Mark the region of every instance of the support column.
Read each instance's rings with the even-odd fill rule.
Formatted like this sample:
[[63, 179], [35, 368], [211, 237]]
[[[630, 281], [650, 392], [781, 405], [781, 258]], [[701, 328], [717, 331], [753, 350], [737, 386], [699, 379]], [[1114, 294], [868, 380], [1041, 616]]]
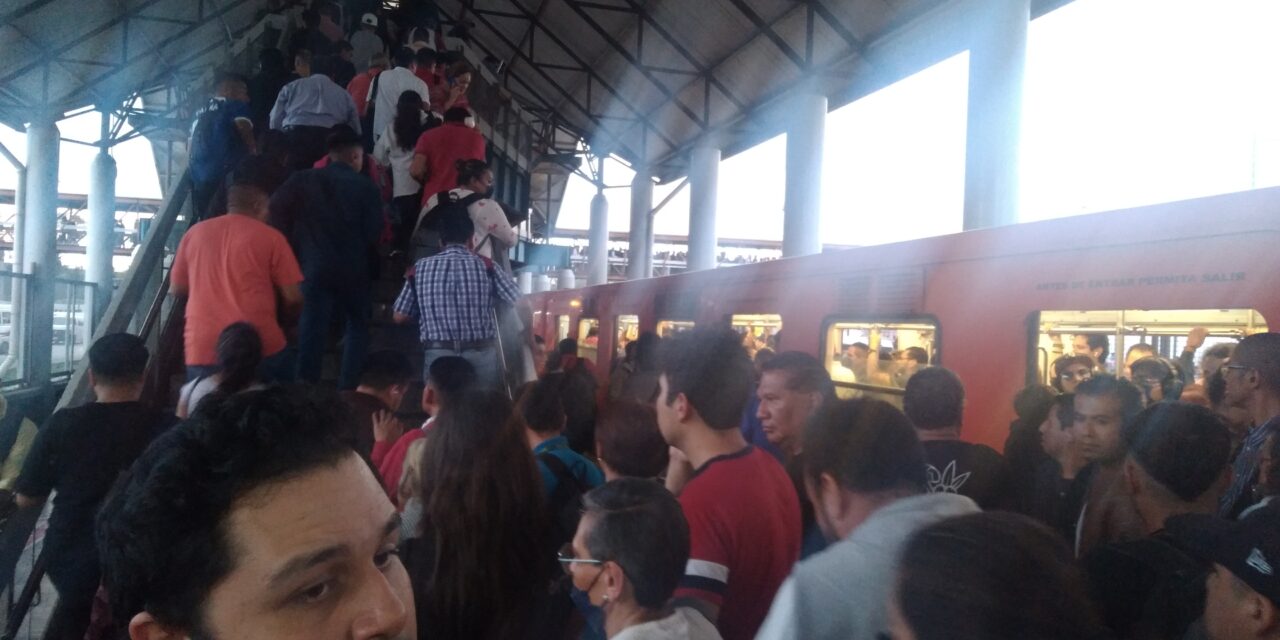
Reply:
[[89, 193], [88, 238], [86, 272], [86, 280], [96, 286], [93, 294], [92, 317], [94, 325], [100, 319], [113, 294], [114, 282], [113, 258], [114, 252], [116, 163], [103, 147], [93, 160]]
[[821, 224], [821, 192], [825, 122], [828, 105], [826, 96], [814, 93], [805, 93], [797, 97], [792, 123], [788, 131], [786, 155], [786, 173], [782, 257], [798, 256], [822, 253]]
[[56, 244], [58, 165], [59, 157], [60, 133], [53, 119], [42, 119], [29, 125], [27, 132], [27, 166], [28, 170], [26, 218], [20, 253], [23, 257], [21, 271], [30, 275], [26, 293], [27, 308], [20, 314], [27, 323], [28, 344], [32, 347], [28, 350], [24, 369], [27, 377], [36, 386], [47, 386], [51, 375], [51, 355], [53, 338], [54, 294], [54, 278], [58, 266]]
[[532, 272], [525, 270], [517, 274], [517, 284], [521, 293], [527, 295], [533, 293], [533, 284], [534, 280]]
[[640, 279], [652, 277], [652, 249], [651, 213], [653, 206], [653, 185], [652, 178], [647, 169], [638, 166], [631, 187], [629, 245], [629, 258], [627, 268], [627, 279]]
[[971, 4], [976, 8], [969, 58], [968, 104], [964, 214], [964, 230], [1012, 224], [1017, 221], [1019, 202], [1019, 153], [1027, 35], [1031, 0], [979, 0]]
[[609, 234], [608, 229], [608, 203], [603, 191], [598, 191], [591, 202], [588, 255], [588, 287], [608, 283], [609, 256], [608, 251]]
[[718, 173], [721, 157], [720, 149], [709, 146], [698, 146], [691, 153], [689, 165], [690, 211], [687, 260], [688, 270], [693, 271], [716, 268], [717, 263], [717, 238], [716, 220]]

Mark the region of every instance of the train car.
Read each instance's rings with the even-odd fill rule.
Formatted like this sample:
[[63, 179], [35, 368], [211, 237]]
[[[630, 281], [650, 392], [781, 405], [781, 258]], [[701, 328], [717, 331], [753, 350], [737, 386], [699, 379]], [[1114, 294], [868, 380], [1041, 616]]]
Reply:
[[742, 333], [748, 350], [773, 341], [783, 350], [802, 350], [822, 359], [842, 395], [863, 394], [900, 400], [899, 372], [886, 368], [888, 379], [860, 380], [843, 354], [852, 345], [879, 337], [880, 347], [900, 351], [915, 346], [925, 350], [932, 363], [954, 369], [966, 384], [967, 396], [962, 438], [1001, 449], [1013, 418], [1012, 397], [1026, 384], [1047, 379], [1050, 361], [1079, 334], [1106, 334], [1111, 347], [1106, 368], [1123, 370], [1124, 350], [1138, 342], [1148, 342], [1164, 355], [1177, 357], [1192, 326], [1208, 327], [1212, 344], [1267, 330], [1268, 322], [1280, 317], [1280, 299], [1273, 290], [1280, 272], [1280, 187], [889, 244], [685, 274], [531, 295], [535, 331], [551, 342], [570, 336], [579, 339], [580, 355], [594, 361], [599, 375], [606, 376], [626, 341], [649, 329], [665, 335], [699, 325], [726, 323]]

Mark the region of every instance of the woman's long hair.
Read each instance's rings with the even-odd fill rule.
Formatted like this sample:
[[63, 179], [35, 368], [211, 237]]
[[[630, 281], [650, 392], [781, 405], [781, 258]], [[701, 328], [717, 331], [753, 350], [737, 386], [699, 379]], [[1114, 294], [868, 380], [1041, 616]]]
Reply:
[[418, 139], [425, 128], [422, 119], [422, 97], [415, 91], [409, 90], [403, 92], [398, 99], [392, 127], [396, 137], [396, 143], [403, 150], [410, 150], [414, 148]]
[[413, 577], [421, 594], [417, 602], [433, 625], [429, 632], [433, 638], [464, 640], [525, 636], [540, 589], [544, 593], [554, 571], [553, 552], [549, 547], [542, 483], [535, 461], [514, 418], [512, 404], [505, 396], [492, 392], [470, 391], [462, 393], [445, 406], [427, 440], [423, 463], [423, 538], [433, 541], [434, 559], [428, 559], [429, 575]]
[[457, 173], [457, 186], [466, 186], [483, 176], [485, 172], [491, 170], [485, 161], [477, 159], [464, 159], [456, 161], [455, 166]]
[[255, 328], [251, 324], [244, 322], [238, 322], [227, 326], [219, 335], [216, 347], [216, 354], [221, 380], [217, 390], [219, 394], [230, 395], [248, 388], [258, 379], [258, 371], [263, 359], [263, 348], [260, 336]]

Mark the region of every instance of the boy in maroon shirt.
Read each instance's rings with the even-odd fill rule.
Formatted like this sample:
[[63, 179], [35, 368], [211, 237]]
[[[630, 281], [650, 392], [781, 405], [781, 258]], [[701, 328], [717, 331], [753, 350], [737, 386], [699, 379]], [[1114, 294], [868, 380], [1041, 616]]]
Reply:
[[[752, 639], [768, 612], [773, 597], [798, 558], [801, 540], [799, 499], [783, 467], [772, 456], [745, 443], [738, 426], [754, 382], [752, 364], [732, 329], [697, 329], [665, 340], [660, 368], [660, 392], [655, 406], [662, 435], [681, 455], [673, 456], [673, 469], [667, 484], [677, 492], [690, 527], [691, 555], [675, 599], [702, 612], [716, 624], [724, 640]], [[689, 479], [679, 488], [683, 475]]]

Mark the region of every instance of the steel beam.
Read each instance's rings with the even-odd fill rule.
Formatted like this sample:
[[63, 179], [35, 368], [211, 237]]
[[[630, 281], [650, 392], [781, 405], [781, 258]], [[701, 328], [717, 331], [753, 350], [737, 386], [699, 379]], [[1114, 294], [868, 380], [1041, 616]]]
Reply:
[[807, 70], [809, 65], [804, 58], [798, 53], [779, 35], [773, 29], [770, 25], [743, 0], [728, 0], [731, 4], [772, 42], [787, 57], [801, 70]]
[[34, 0], [0, 16], [0, 24], [12, 24], [12, 22], [24, 16], [53, 2], [55, 0]]

